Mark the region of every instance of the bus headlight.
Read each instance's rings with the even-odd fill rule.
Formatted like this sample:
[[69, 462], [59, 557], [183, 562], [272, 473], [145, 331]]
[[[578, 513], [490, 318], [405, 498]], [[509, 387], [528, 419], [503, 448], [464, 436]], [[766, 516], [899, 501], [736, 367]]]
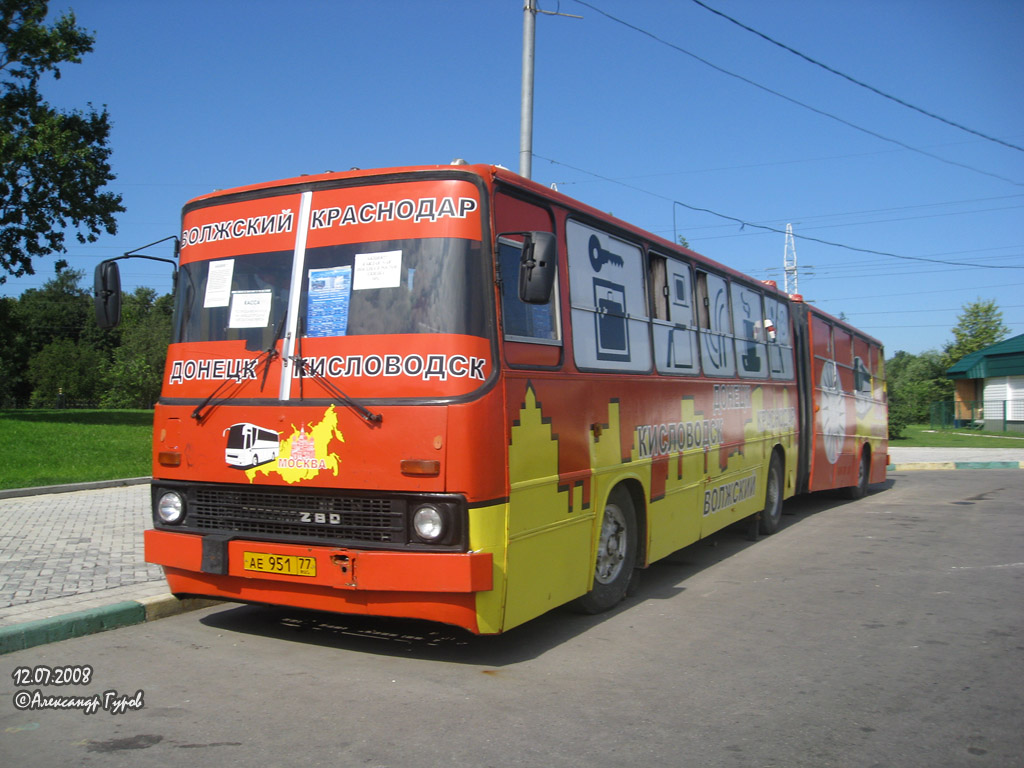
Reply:
[[179, 493], [171, 491], [163, 494], [159, 499], [156, 510], [159, 518], [162, 522], [169, 524], [177, 524], [184, 518], [185, 510], [185, 505], [184, 500]]
[[444, 517], [439, 509], [433, 505], [425, 504], [416, 509], [413, 515], [413, 526], [417, 536], [425, 542], [435, 542], [441, 539], [445, 533], [445, 522]]

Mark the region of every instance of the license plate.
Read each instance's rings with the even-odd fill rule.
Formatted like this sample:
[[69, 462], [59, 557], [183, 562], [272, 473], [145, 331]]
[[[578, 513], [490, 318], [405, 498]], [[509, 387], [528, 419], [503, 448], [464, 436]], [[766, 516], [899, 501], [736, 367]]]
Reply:
[[267, 573], [309, 577], [316, 577], [316, 558], [301, 556], [279, 555], [245, 551], [243, 555], [243, 565], [245, 570]]

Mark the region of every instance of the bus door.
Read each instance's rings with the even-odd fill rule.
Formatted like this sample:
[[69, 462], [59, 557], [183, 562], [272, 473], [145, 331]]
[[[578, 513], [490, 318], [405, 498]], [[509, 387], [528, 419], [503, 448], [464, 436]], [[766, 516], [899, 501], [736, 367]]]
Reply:
[[552, 427], [556, 415], [567, 416], [579, 407], [578, 383], [563, 375], [563, 337], [559, 299], [562, 289], [558, 279], [547, 304], [529, 304], [520, 300], [518, 288], [524, 231], [556, 231], [551, 210], [500, 189], [494, 196], [497, 271], [500, 285], [499, 313], [504, 375], [508, 461], [507, 545], [505, 568], [505, 626], [513, 626], [583, 594], [590, 587], [592, 514], [584, 513], [584, 484], [589, 482], [589, 462], [570, 426]]

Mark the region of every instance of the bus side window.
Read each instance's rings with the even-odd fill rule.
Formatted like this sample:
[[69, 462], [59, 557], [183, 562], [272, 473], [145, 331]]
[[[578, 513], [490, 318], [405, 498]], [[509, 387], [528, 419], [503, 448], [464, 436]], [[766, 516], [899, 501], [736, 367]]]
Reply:
[[739, 365], [739, 376], [746, 378], [767, 378], [769, 374], [768, 369], [764, 327], [764, 312], [762, 306], [762, 297], [759, 291], [734, 282], [732, 286], [732, 305], [735, 336], [736, 355]]
[[788, 307], [785, 303], [770, 297], [765, 297], [765, 307], [766, 317], [771, 323], [774, 340], [770, 340], [768, 347], [769, 365], [771, 379], [792, 379], [794, 369], [793, 354]]
[[522, 340], [541, 340], [550, 341], [559, 339], [555, 311], [557, 288], [553, 291], [551, 300], [546, 304], [526, 304], [520, 300], [518, 289], [522, 244], [502, 237], [498, 245], [498, 256], [501, 284], [502, 328], [505, 336]]
[[709, 304], [707, 282], [707, 274], [698, 271], [696, 276], [695, 293], [696, 298], [697, 320], [698, 327], [702, 329], [710, 329]]
[[839, 326], [833, 326], [833, 351], [839, 385], [842, 392], [849, 395], [856, 393], [856, 378], [854, 369], [852, 336], [847, 330]]
[[686, 263], [652, 254], [650, 264], [652, 303], [654, 312], [652, 319], [655, 358], [658, 370], [662, 373], [692, 375], [699, 374], [697, 335], [694, 325], [690, 266]]
[[736, 371], [728, 286], [728, 281], [724, 278], [713, 274], [697, 272], [697, 305], [700, 328], [700, 346], [703, 371], [706, 376], [733, 377]]
[[852, 366], [853, 360], [853, 337], [848, 331], [841, 327], [835, 326], [833, 330], [834, 347], [833, 345], [834, 358], [836, 362], [848, 368]]
[[568, 288], [575, 364], [580, 370], [647, 372], [651, 370], [651, 335], [649, 319], [650, 297], [647, 286], [648, 266], [642, 248], [635, 242], [582, 222], [569, 219], [565, 225], [569, 278]]
[[874, 388], [873, 398], [881, 402], [888, 402], [884, 353], [882, 349], [873, 347], [872, 352], [874, 379]]
[[857, 336], [852, 336], [853, 355], [854, 393], [863, 398], [870, 398], [872, 390], [872, 374], [871, 351], [869, 346], [865, 340]]
[[653, 254], [649, 254], [650, 268], [651, 317], [658, 320], [669, 321], [669, 289], [667, 281], [667, 275], [666, 258]]

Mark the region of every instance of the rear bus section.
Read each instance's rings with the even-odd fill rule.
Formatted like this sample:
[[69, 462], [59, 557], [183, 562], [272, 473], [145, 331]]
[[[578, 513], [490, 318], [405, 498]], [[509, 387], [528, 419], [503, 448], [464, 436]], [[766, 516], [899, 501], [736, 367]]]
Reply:
[[793, 296], [792, 304], [797, 334], [797, 364], [800, 393], [801, 422], [804, 426], [801, 436], [798, 492], [811, 492], [841, 488], [852, 498], [862, 498], [868, 485], [885, 481], [888, 460], [887, 398], [882, 343]]

